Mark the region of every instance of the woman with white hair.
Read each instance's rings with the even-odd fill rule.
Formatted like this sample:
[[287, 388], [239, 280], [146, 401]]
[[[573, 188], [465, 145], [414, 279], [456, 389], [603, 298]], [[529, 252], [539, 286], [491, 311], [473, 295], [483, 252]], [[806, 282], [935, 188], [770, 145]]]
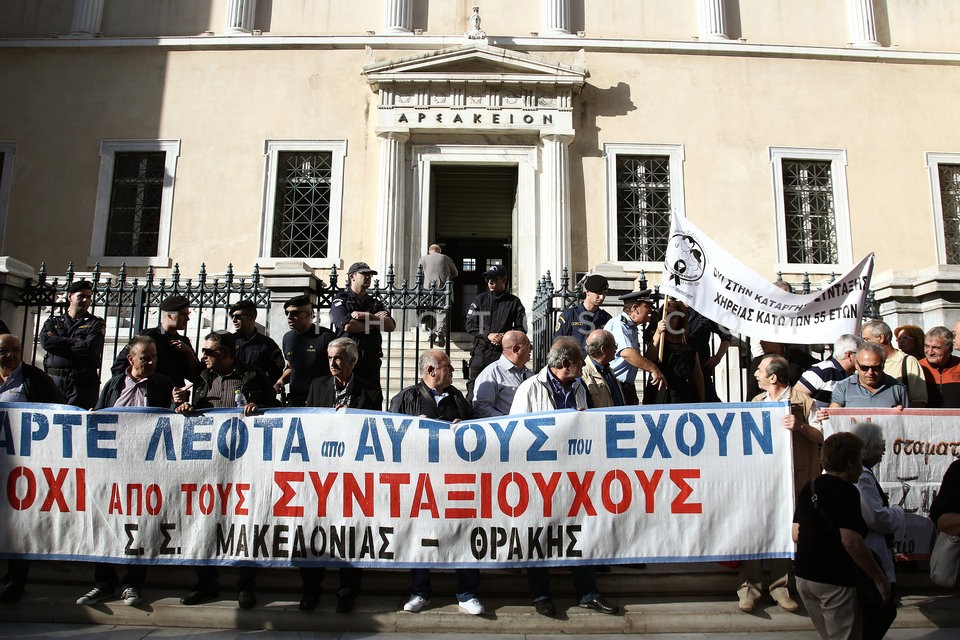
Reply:
[[857, 485], [861, 498], [861, 511], [868, 528], [868, 534], [864, 540], [866, 544], [879, 560], [880, 565], [891, 587], [892, 596], [889, 602], [879, 607], [863, 606], [863, 640], [882, 639], [897, 615], [896, 578], [893, 556], [893, 534], [902, 524], [905, 516], [902, 507], [889, 504], [888, 496], [881, 487], [872, 469], [881, 461], [885, 450], [885, 440], [880, 426], [870, 422], [859, 422], [850, 431], [864, 441], [863, 466]]

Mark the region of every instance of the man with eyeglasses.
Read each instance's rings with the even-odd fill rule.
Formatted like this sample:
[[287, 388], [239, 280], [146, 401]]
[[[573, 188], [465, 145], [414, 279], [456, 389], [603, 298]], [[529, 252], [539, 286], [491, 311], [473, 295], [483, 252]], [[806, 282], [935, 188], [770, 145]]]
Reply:
[[[910, 406], [906, 386], [884, 372], [884, 350], [879, 344], [865, 343], [856, 354], [856, 373], [841, 381], [834, 388], [829, 408], [839, 407], [876, 408], [906, 408]], [[823, 411], [817, 411], [819, 420]]]
[[[583, 355], [576, 340], [571, 337], [560, 337], [555, 340], [547, 356], [546, 365], [538, 374], [522, 383], [517, 390], [510, 411], [510, 415], [566, 409], [584, 410], [588, 407], [587, 392], [580, 378], [584, 362]], [[592, 609], [601, 613], [613, 615], [619, 612], [619, 608], [602, 597], [597, 587], [596, 567], [576, 565], [570, 568], [579, 607]], [[529, 567], [528, 572], [528, 585], [536, 613], [552, 618], [557, 615], [557, 610], [551, 599], [549, 570], [545, 567]]]
[[303, 295], [292, 298], [285, 303], [284, 308], [289, 330], [282, 339], [283, 353], [287, 366], [274, 385], [275, 392], [281, 393], [285, 385], [289, 384], [287, 399], [288, 406], [300, 407], [304, 406], [313, 378], [331, 375], [327, 359], [327, 349], [330, 342], [336, 337], [333, 331], [314, 323], [314, 308], [309, 296]]
[[365, 262], [355, 262], [348, 268], [348, 287], [333, 298], [329, 315], [337, 333], [336, 337], [349, 337], [358, 345], [359, 359], [355, 367], [357, 375], [379, 386], [382, 357], [382, 333], [395, 331], [395, 322], [382, 301], [367, 294], [367, 289], [371, 286], [372, 276], [378, 274]]
[[81, 280], [71, 284], [68, 289], [68, 306], [64, 313], [48, 319], [39, 333], [40, 343], [46, 353], [44, 357], [44, 368], [58, 386], [69, 404], [85, 409], [90, 409], [96, 404], [100, 383], [99, 373], [105, 334], [104, 320], [88, 312], [93, 298], [92, 285], [89, 281]]
[[867, 342], [878, 344], [883, 348], [885, 355], [884, 372], [906, 385], [911, 408], [921, 408], [927, 406], [927, 390], [923, 371], [916, 358], [892, 346], [893, 338], [893, 333], [889, 325], [881, 321], [872, 321], [864, 324], [861, 330], [861, 337]]
[[244, 299], [231, 306], [229, 310], [230, 317], [235, 329], [236, 353], [237, 360], [248, 367], [256, 367], [262, 369], [272, 382], [276, 382], [282, 375], [285, 365], [282, 351], [275, 341], [266, 335], [258, 331], [256, 323], [257, 311], [255, 303], [249, 299]]
[[924, 349], [925, 357], [919, 362], [924, 371], [928, 395], [928, 407], [935, 408], [960, 408], [960, 357], [953, 355], [954, 333], [943, 325], [931, 328], [926, 334], [924, 341]]
[[856, 353], [864, 343], [863, 339], [851, 334], [844, 334], [834, 343], [832, 356], [825, 360], [814, 365], [802, 374], [794, 389], [811, 397], [817, 409], [827, 408], [830, 404], [833, 390], [837, 383], [854, 373], [856, 366]]

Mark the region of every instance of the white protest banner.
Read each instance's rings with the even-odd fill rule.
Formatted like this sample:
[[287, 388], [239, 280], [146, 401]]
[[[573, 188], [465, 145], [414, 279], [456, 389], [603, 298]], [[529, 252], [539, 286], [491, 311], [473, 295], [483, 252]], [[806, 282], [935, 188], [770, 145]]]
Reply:
[[276, 409], [250, 418], [231, 408], [189, 416], [146, 410], [71, 411], [50, 405], [0, 404], [0, 554], [10, 557], [182, 564], [342, 565], [392, 567], [508, 566], [727, 560], [791, 556], [792, 482], [789, 433], [781, 426], [788, 404], [748, 403], [555, 412], [451, 423], [385, 413], [315, 409]]
[[786, 343], [805, 344], [831, 342], [844, 333], [857, 334], [874, 263], [873, 253], [869, 255], [823, 290], [808, 294], [793, 294], [783, 291], [750, 269], [709, 238], [687, 220], [675, 215], [671, 223], [671, 234], [667, 245], [660, 291], [680, 300], [731, 331], [757, 339]]
[[951, 463], [960, 458], [960, 411], [945, 409], [909, 409], [901, 411], [894, 409], [830, 408], [830, 419], [822, 423], [825, 436], [848, 430], [855, 423], [865, 421], [876, 423], [882, 428], [885, 442], [885, 453], [881, 463], [873, 470], [883, 489], [888, 495], [890, 504], [898, 504], [904, 508], [906, 516], [904, 526], [895, 533], [894, 550], [911, 558], [924, 559], [929, 557], [934, 527], [928, 516], [931, 504], [940, 486], [944, 474]]

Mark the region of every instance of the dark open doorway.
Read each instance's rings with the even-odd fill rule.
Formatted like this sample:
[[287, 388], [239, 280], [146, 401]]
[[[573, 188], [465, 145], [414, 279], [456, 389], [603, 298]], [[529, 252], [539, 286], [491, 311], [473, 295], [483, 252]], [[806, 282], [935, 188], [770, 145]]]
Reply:
[[512, 280], [512, 241], [518, 174], [517, 165], [451, 165], [435, 164], [432, 169], [433, 239], [452, 258], [461, 274], [454, 281], [454, 307], [449, 321], [452, 331], [462, 331], [467, 308], [478, 293], [486, 288], [482, 275], [489, 267], [498, 264], [505, 264]]

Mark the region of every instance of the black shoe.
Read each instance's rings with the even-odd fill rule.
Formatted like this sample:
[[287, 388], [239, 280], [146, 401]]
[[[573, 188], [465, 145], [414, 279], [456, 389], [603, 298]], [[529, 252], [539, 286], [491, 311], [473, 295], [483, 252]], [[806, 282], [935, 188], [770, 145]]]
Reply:
[[18, 602], [22, 598], [24, 591], [24, 587], [21, 585], [9, 585], [0, 595], [0, 603], [9, 604]]
[[180, 599], [181, 604], [189, 606], [196, 605], [211, 601], [219, 597], [219, 592], [217, 591], [202, 589], [196, 589]]
[[343, 593], [338, 593], [337, 598], [336, 613], [344, 614], [353, 611], [355, 602], [355, 596], [349, 592], [345, 592]]
[[255, 607], [257, 603], [257, 600], [254, 591], [250, 590], [240, 590], [238, 596], [238, 606], [242, 609], [251, 609]]
[[316, 607], [319, 602], [320, 594], [318, 590], [304, 590], [299, 603], [299, 611], [311, 611]]
[[549, 598], [547, 599], [539, 600], [534, 602], [535, 611], [541, 615], [552, 618], [556, 616], [556, 610], [555, 606]]
[[585, 608], [592, 609], [598, 612], [610, 615], [614, 615], [619, 613], [619, 607], [613, 605], [600, 596], [596, 596], [585, 602], [581, 602], [578, 606]]

